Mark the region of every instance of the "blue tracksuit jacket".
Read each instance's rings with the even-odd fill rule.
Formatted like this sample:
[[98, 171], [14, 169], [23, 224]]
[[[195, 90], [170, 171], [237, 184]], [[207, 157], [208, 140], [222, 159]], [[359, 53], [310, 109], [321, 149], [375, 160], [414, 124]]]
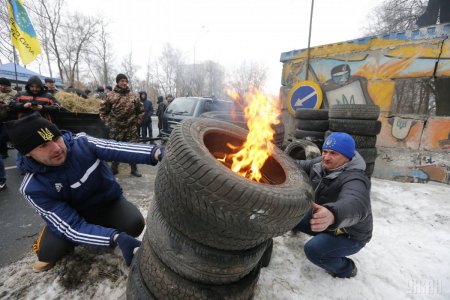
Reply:
[[111, 237], [117, 230], [88, 223], [78, 214], [96, 205], [119, 201], [122, 191], [115, 179], [106, 161], [115, 161], [127, 163], [147, 164], [156, 165], [157, 161], [153, 158], [157, 147], [145, 144], [133, 144], [95, 138], [82, 133], [76, 135], [67, 131], [62, 131], [64, 141], [67, 147], [67, 157], [63, 166], [51, 167], [43, 165], [31, 158], [19, 154], [17, 161], [18, 167], [27, 172], [20, 188], [20, 192], [30, 204], [45, 221], [50, 229], [56, 234], [78, 244], [83, 244], [100, 247], [112, 246]]

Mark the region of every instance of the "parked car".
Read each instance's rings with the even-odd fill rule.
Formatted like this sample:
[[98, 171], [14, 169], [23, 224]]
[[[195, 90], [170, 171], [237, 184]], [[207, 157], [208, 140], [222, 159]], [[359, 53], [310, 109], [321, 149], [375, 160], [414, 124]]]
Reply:
[[208, 97], [180, 97], [173, 100], [168, 106], [163, 116], [163, 125], [161, 130], [161, 134], [168, 137], [177, 124], [186, 119], [200, 117], [203, 113], [213, 111], [222, 111], [231, 112], [234, 105], [232, 101], [224, 100]]

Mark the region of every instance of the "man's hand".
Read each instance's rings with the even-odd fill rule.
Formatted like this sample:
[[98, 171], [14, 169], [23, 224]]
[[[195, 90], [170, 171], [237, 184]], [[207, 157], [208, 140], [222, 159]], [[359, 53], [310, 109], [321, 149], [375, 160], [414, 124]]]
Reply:
[[323, 206], [321, 206], [315, 203], [312, 203], [313, 214], [311, 219], [310, 222], [311, 226], [311, 230], [314, 232], [321, 232], [327, 229], [328, 227], [329, 226], [333, 224], [335, 220], [333, 213]]
[[115, 241], [121, 250], [127, 266], [130, 266], [132, 260], [135, 253], [140, 246], [142, 242], [138, 240], [127, 234], [123, 232], [115, 235], [113, 240]]

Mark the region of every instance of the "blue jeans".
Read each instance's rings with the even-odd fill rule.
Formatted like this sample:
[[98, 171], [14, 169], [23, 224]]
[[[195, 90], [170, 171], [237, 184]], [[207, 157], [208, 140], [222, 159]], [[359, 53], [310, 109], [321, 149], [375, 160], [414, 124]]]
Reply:
[[334, 232], [311, 232], [310, 221], [312, 214], [312, 210], [310, 209], [300, 222], [293, 229], [315, 236], [305, 244], [304, 249], [307, 258], [313, 263], [338, 277], [346, 278], [350, 276], [353, 266], [350, 260], [346, 256], [354, 254], [360, 251], [366, 244], [363, 242], [348, 238], [346, 235], [334, 235]]
[[0, 155], [0, 184], [4, 184], [6, 181], [6, 173], [3, 160]]

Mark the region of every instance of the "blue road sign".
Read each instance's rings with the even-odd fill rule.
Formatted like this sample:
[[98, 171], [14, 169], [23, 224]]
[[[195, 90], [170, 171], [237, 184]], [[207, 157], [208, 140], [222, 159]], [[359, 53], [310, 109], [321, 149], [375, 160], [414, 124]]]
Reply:
[[316, 82], [310, 81], [301, 81], [293, 86], [289, 92], [286, 100], [287, 102], [287, 107], [291, 114], [295, 116], [295, 110], [303, 108], [308, 108], [319, 109], [322, 103], [323, 95], [320, 86]]

